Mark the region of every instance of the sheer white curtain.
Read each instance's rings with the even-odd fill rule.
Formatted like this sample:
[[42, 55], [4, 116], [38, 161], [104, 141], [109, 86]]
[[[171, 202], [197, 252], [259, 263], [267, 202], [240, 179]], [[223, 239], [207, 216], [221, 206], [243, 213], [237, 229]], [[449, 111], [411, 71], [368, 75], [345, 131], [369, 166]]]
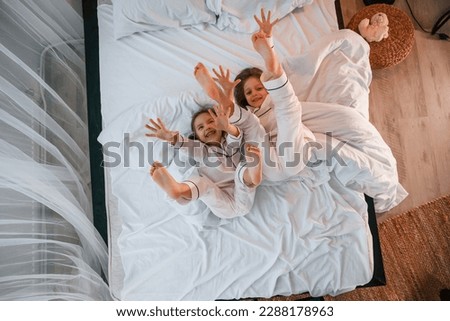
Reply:
[[79, 13], [66, 0], [0, 0], [0, 244], [0, 300], [103, 300], [110, 299], [108, 287], [102, 277], [107, 275], [107, 247], [92, 223], [86, 98], [83, 31], [83, 21]]

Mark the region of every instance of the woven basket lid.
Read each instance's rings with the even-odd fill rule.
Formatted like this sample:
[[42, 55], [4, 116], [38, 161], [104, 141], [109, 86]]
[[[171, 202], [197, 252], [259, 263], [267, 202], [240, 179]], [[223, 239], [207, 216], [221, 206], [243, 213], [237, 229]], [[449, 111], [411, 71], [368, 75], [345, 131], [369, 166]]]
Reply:
[[383, 4], [373, 4], [375, 5], [366, 6], [354, 15], [347, 26], [347, 28], [359, 33], [358, 24], [365, 18], [369, 19], [378, 12], [382, 12], [387, 15], [389, 22], [389, 36], [379, 42], [369, 42], [370, 48], [370, 61], [372, 69], [379, 69], [389, 67], [397, 64], [405, 59], [412, 49], [414, 42], [414, 27], [411, 20], [405, 12], [391, 5]]

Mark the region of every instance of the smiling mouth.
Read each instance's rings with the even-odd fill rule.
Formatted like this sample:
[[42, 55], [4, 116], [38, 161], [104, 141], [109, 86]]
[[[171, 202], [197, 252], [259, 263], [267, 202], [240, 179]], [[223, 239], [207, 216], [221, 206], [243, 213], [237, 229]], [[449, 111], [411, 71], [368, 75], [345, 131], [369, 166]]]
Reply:
[[205, 133], [205, 137], [208, 138], [212, 135], [215, 134], [216, 130], [212, 129], [213, 130], [210, 130]]

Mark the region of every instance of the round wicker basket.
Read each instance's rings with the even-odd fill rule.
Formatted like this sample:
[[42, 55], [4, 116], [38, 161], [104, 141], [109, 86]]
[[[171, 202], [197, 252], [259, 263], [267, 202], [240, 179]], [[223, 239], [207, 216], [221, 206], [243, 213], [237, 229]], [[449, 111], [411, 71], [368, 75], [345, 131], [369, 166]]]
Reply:
[[359, 33], [358, 24], [365, 18], [370, 19], [375, 13], [382, 12], [387, 15], [389, 22], [389, 36], [379, 42], [369, 42], [370, 48], [370, 61], [372, 69], [379, 69], [389, 67], [397, 64], [405, 59], [412, 49], [414, 42], [414, 27], [411, 20], [405, 12], [391, 5], [383, 4], [376, 4], [367, 6], [354, 15], [347, 26], [347, 28]]

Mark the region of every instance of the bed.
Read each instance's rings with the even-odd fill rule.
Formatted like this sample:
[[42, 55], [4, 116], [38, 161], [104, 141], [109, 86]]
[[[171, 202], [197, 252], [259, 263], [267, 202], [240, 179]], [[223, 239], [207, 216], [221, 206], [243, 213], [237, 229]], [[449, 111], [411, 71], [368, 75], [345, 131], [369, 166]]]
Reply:
[[211, 100], [203, 93], [193, 77], [193, 67], [201, 60], [209, 69], [223, 64], [234, 74], [248, 66], [262, 67], [262, 62], [252, 48], [249, 39], [254, 27], [249, 14], [241, 16], [233, 10], [238, 3], [245, 7], [246, 1], [192, 1], [214, 15], [198, 15], [195, 27], [183, 25], [142, 15], [143, 7], [134, 8], [136, 16], [132, 23], [126, 19], [119, 22], [115, 10], [123, 1], [99, 1], [98, 9], [100, 82], [102, 130], [97, 140], [103, 145], [103, 163], [109, 246], [109, 283], [112, 296], [117, 300], [225, 300], [251, 298], [269, 298], [274, 296], [307, 293], [313, 296], [337, 295], [368, 283], [374, 276], [374, 257], [373, 236], [369, 227], [368, 210], [365, 194], [373, 198], [376, 212], [387, 211], [403, 200], [407, 194], [398, 181], [396, 163], [390, 149], [368, 119], [368, 99], [371, 71], [368, 59], [368, 46], [356, 33], [338, 29], [334, 0], [298, 1], [261, 1], [266, 7], [276, 4], [274, 12], [281, 18], [274, 32], [275, 46], [288, 76], [303, 106], [303, 121], [327, 148], [317, 154], [322, 164], [307, 174], [276, 184], [264, 183], [257, 189], [255, 204], [250, 213], [242, 217], [226, 220], [217, 218], [200, 202], [193, 202], [187, 206], [174, 206], [149, 177], [149, 164], [156, 159], [162, 161], [176, 178], [182, 178], [189, 169], [176, 167], [174, 152], [144, 137], [144, 125], [149, 117], [161, 117], [170, 126], [188, 134], [191, 115], [200, 108], [212, 104]]

